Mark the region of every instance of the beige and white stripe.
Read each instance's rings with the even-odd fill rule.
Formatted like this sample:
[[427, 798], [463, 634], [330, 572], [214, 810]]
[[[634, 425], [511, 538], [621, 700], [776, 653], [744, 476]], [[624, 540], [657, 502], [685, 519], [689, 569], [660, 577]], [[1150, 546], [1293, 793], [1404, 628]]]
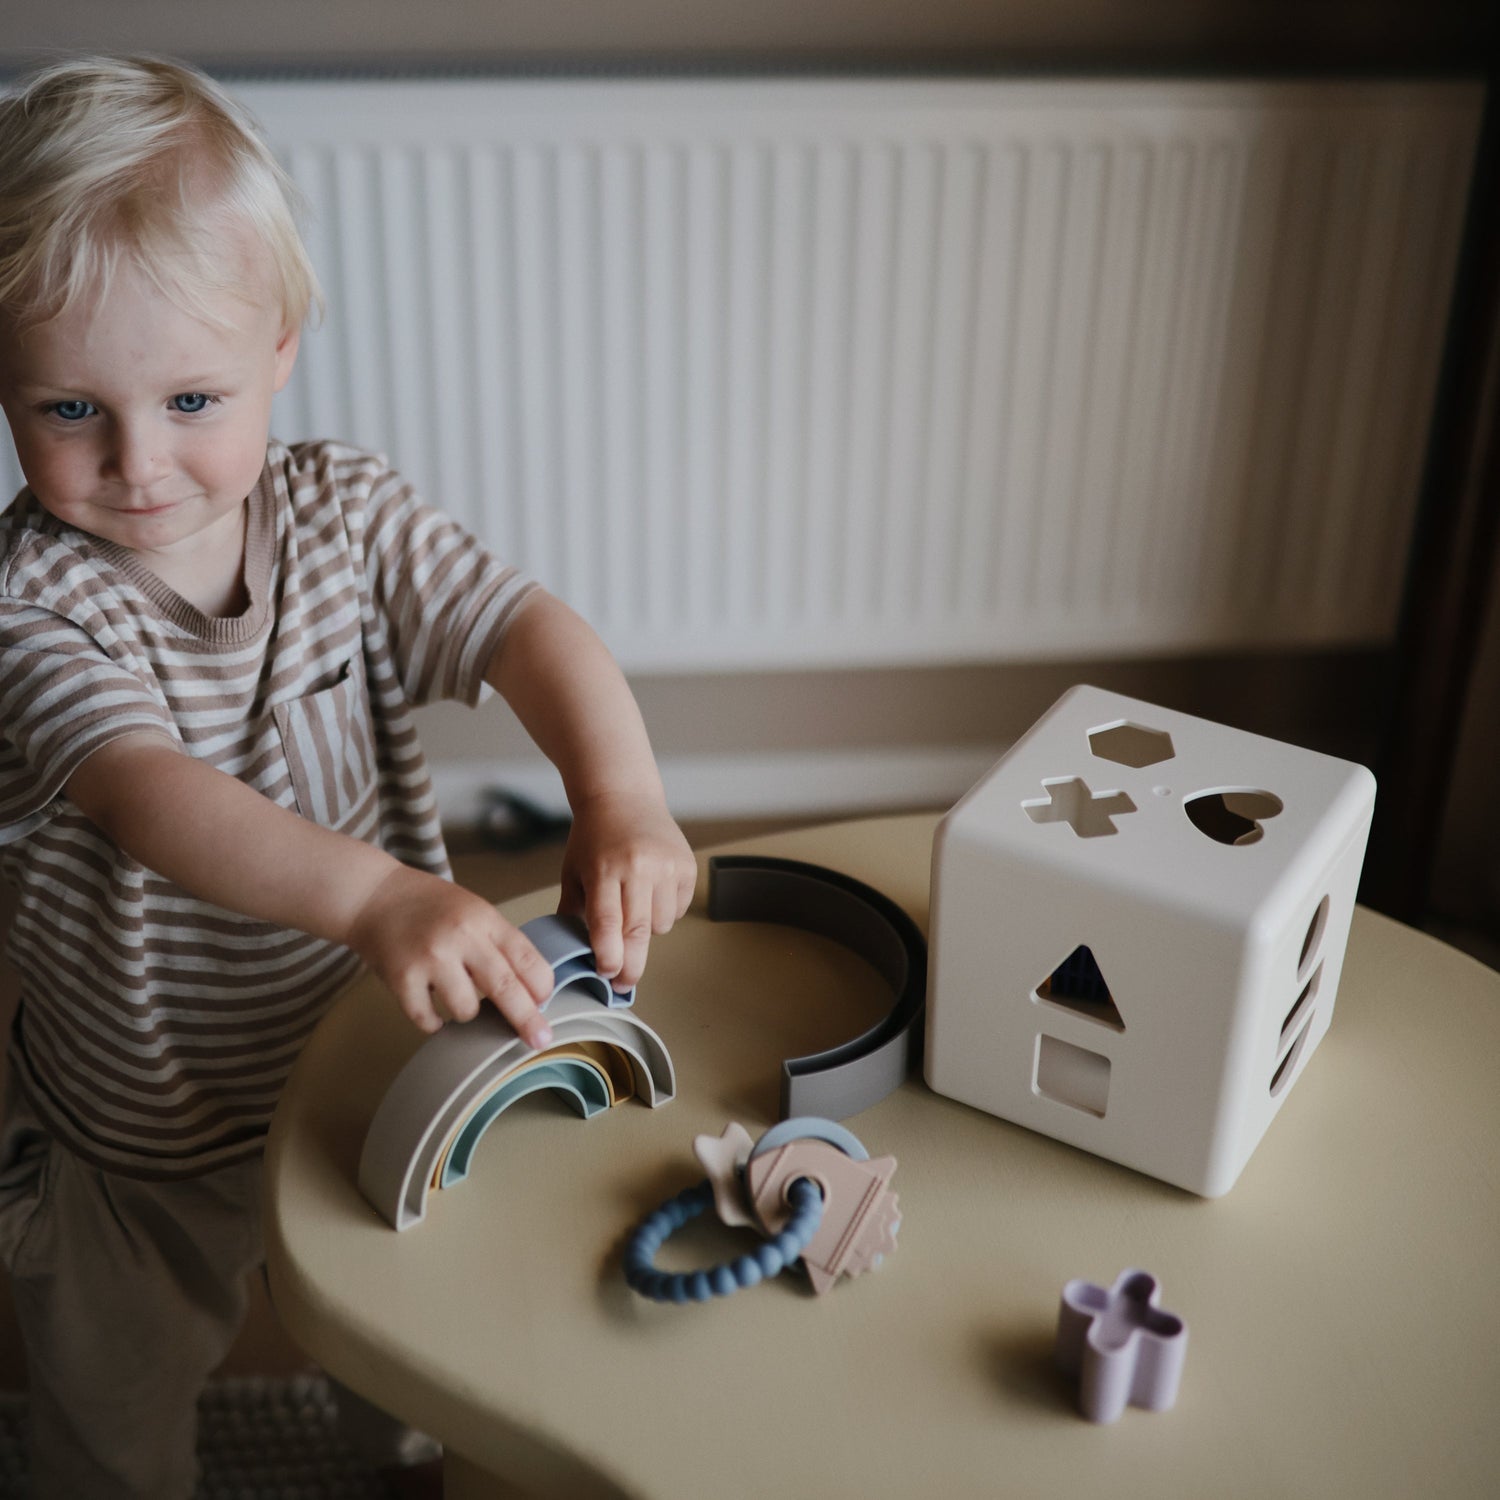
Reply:
[[438, 697], [477, 702], [488, 660], [533, 584], [486, 553], [459, 525], [425, 506], [378, 458], [336, 444], [273, 445], [248, 509], [246, 575], [250, 606], [236, 618], [204, 617], [123, 549], [62, 525], [24, 491], [0, 520], [0, 871], [20, 892], [9, 954], [21, 977], [22, 1001], [9, 1049], [13, 1071], [63, 1143], [95, 1163], [144, 1176], [196, 1174], [258, 1150], [283, 1080], [313, 1024], [356, 966], [347, 951], [201, 902], [119, 852], [62, 795], [68, 779], [91, 753], [121, 734], [153, 732], [316, 822], [376, 843], [417, 868], [448, 872], [433, 795], [410, 708]]

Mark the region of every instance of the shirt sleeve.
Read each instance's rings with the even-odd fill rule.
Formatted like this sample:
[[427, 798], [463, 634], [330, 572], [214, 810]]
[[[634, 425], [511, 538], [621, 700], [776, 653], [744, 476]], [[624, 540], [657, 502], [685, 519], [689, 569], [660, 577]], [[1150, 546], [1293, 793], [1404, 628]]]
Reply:
[[127, 734], [150, 732], [180, 743], [166, 703], [129, 666], [111, 658], [83, 629], [66, 619], [34, 605], [0, 600], [0, 845], [24, 836], [48, 817], [48, 809], [77, 768], [100, 747]]
[[483, 675], [491, 656], [536, 583], [514, 567], [503, 564], [455, 520], [421, 502], [408, 485], [389, 472], [371, 490], [366, 521], [365, 556], [371, 594], [386, 621], [393, 654], [406, 696], [415, 705], [442, 698], [477, 704], [484, 687]]

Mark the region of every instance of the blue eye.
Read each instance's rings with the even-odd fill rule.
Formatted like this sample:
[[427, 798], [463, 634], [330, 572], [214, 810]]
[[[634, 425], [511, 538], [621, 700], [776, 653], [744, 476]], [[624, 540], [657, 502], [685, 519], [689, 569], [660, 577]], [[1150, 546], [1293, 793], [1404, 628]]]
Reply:
[[173, 397], [171, 403], [175, 410], [184, 414], [197, 414], [206, 409], [212, 398], [203, 393], [184, 393]]
[[81, 399], [69, 399], [54, 403], [51, 409], [56, 416], [66, 422], [78, 422], [95, 413], [96, 409], [91, 403]]

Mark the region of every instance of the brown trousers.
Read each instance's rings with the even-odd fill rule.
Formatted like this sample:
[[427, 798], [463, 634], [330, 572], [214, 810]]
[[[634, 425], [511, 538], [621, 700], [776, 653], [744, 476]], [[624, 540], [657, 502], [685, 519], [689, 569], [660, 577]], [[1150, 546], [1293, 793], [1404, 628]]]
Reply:
[[[0, 1127], [0, 1261], [8, 1267], [28, 1365], [33, 1500], [191, 1500], [198, 1476], [196, 1402], [207, 1378], [225, 1357], [243, 1321], [248, 1299], [246, 1278], [263, 1264], [260, 1158], [179, 1182], [147, 1182], [92, 1167], [53, 1141], [12, 1081]], [[413, 1452], [413, 1434], [354, 1399], [347, 1434], [374, 1461], [397, 1460]]]

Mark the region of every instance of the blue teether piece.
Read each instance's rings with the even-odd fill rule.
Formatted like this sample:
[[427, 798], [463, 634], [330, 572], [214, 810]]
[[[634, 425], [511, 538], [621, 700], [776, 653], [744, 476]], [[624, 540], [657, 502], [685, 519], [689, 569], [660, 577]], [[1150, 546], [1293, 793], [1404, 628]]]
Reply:
[[821, 1191], [810, 1179], [800, 1178], [791, 1184], [786, 1195], [794, 1213], [783, 1231], [738, 1259], [701, 1270], [683, 1273], [664, 1273], [654, 1266], [655, 1255], [670, 1236], [714, 1202], [713, 1187], [707, 1179], [675, 1196], [646, 1218], [630, 1235], [624, 1251], [624, 1275], [631, 1288], [652, 1300], [681, 1304], [725, 1295], [773, 1277], [800, 1258], [821, 1224], [824, 1206]]
[[855, 1161], [869, 1161], [868, 1151], [851, 1131], [831, 1119], [813, 1116], [800, 1116], [785, 1120], [770, 1128], [760, 1139], [751, 1151], [751, 1159], [800, 1139], [816, 1139], [832, 1145]]

